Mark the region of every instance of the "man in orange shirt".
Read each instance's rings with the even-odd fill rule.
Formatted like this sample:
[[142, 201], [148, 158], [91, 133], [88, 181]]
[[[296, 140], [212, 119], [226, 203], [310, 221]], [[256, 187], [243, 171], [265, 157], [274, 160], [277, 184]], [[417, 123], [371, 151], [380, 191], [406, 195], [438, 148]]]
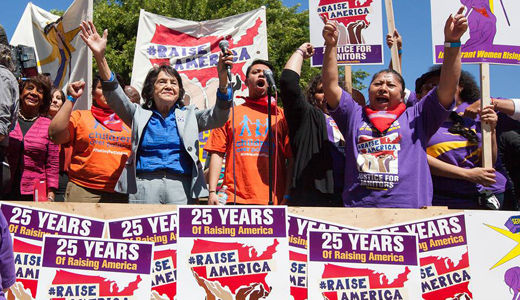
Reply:
[[[235, 127], [232, 129], [231, 116], [224, 126], [212, 131], [205, 147], [210, 155], [209, 180], [209, 203], [214, 205], [219, 203], [216, 191], [217, 183], [223, 160], [225, 155], [226, 160], [223, 186], [227, 186], [227, 203], [234, 203], [234, 194], [236, 194], [236, 204], [254, 204], [267, 205], [269, 197], [268, 137], [267, 94], [268, 85], [263, 71], [269, 69], [273, 70], [273, 66], [268, 61], [260, 60], [255, 60], [247, 70], [245, 83], [249, 90], [249, 97], [245, 97], [245, 103], [235, 108]], [[292, 163], [292, 155], [289, 144], [288, 135], [288, 127], [281, 108], [277, 107], [274, 98], [270, 102], [272, 115], [271, 120], [271, 143], [277, 147], [272, 147], [273, 200], [274, 204], [279, 204], [284, 202], [283, 196], [286, 191], [289, 168], [287, 166]], [[236, 152], [233, 156], [233, 130], [235, 134]], [[233, 160], [235, 160], [235, 183], [233, 176]], [[218, 87], [223, 90], [227, 87]]]

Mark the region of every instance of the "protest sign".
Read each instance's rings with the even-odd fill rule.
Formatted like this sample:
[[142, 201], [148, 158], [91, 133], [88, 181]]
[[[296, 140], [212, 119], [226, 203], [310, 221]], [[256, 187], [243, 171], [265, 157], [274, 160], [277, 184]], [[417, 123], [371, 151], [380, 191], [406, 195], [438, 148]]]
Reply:
[[322, 30], [324, 25], [323, 19], [328, 20], [337, 21], [339, 34], [338, 39], [337, 56], [338, 64], [383, 64], [383, 45], [382, 16], [382, 5], [381, 0], [309, 0], [309, 8], [310, 42], [314, 45], [316, 53], [311, 59], [311, 66], [320, 66], [323, 64], [324, 42], [322, 35]]
[[151, 283], [151, 267], [153, 244], [149, 242], [144, 242], [72, 237], [46, 235], [44, 239], [44, 244], [37, 295], [36, 299], [118, 299], [150, 299]]
[[178, 242], [178, 272], [183, 275], [178, 277], [178, 285], [184, 287], [177, 292], [178, 299], [201, 299], [214, 297], [222, 299], [234, 299], [239, 296], [244, 298], [249, 295], [261, 296], [265, 299], [289, 299], [289, 265], [287, 231], [286, 207], [260, 206], [248, 206], [232, 207], [228, 206], [200, 207], [180, 206], [178, 210], [179, 217]]
[[433, 58], [434, 63], [442, 63], [444, 56], [444, 26], [447, 19], [450, 15], [458, 11], [462, 4], [465, 6], [464, 13], [468, 20], [469, 30], [461, 37], [461, 54], [463, 63], [480, 63], [511, 64], [516, 65], [520, 64], [520, 39], [518, 39], [518, 32], [520, 32], [520, 21], [514, 17], [520, 9], [520, 2], [513, 0], [463, 0], [459, 1], [445, 0], [431, 0], [431, 7], [432, 36]]
[[488, 211], [465, 211], [466, 224], [468, 240], [469, 256], [472, 278], [469, 285], [470, 290], [473, 291], [474, 299], [517, 299], [520, 291], [520, 282], [518, 279], [520, 275], [520, 236], [519, 231], [520, 217], [520, 213], [516, 212]]
[[396, 233], [384, 233], [353, 231], [340, 232], [309, 230], [308, 265], [308, 298], [336, 300], [345, 299], [420, 299], [421, 291], [420, 284], [417, 239], [415, 235]]
[[307, 252], [308, 240], [307, 242], [308, 231], [312, 229], [323, 230], [357, 230], [357, 228], [347, 226], [333, 223], [326, 221], [293, 214], [289, 214], [288, 219], [289, 229], [288, 227], [289, 243], [290, 283], [291, 296], [293, 296], [294, 300], [302, 300], [307, 299]]
[[17, 281], [11, 291], [18, 299], [30, 299], [22, 296], [36, 297], [38, 277], [41, 260], [41, 251], [44, 236], [48, 234], [55, 235], [63, 235], [83, 237], [91, 237], [102, 238], [104, 233], [105, 221], [98, 219], [70, 214], [4, 202], [2, 202], [0, 208], [7, 221], [10, 231], [14, 237], [13, 244], [16, 272]]
[[418, 241], [421, 276], [422, 298], [426, 300], [451, 299], [472, 299], [472, 293], [468, 287], [471, 277], [470, 273], [466, 231], [466, 227], [464, 214], [457, 214], [455, 215], [443, 216], [405, 223], [390, 225], [373, 229], [375, 231], [409, 233], [418, 235]]
[[109, 220], [108, 222], [109, 238], [142, 241], [154, 242], [154, 250], [152, 266], [152, 294], [158, 299], [176, 299], [177, 283], [176, 257], [177, 249], [177, 212], [163, 213], [134, 217]]

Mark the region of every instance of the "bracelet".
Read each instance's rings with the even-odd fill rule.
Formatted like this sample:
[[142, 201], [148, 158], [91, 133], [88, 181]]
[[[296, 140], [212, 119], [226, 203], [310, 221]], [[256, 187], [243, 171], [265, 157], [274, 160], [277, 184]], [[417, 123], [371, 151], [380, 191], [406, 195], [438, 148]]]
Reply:
[[209, 193], [216, 193], [216, 191], [214, 190], [210, 190]]
[[73, 103], [75, 103], [75, 102], [77, 99], [69, 95], [67, 95], [67, 99]]
[[461, 42], [445, 42], [444, 45], [445, 48], [456, 48], [461, 46]]
[[303, 50], [299, 48], [295, 51], [299, 51], [300, 54], [304, 57], [305, 57], [305, 54]]

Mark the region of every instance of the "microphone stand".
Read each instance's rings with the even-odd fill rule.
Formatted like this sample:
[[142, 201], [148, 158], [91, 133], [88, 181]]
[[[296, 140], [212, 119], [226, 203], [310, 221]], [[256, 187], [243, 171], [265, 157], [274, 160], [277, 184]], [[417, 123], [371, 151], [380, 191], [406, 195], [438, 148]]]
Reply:
[[236, 205], [236, 195], [237, 191], [236, 186], [235, 163], [236, 157], [236, 151], [235, 130], [235, 115], [234, 110], [235, 106], [234, 99], [234, 92], [232, 82], [232, 78], [231, 71], [229, 67], [227, 67], [228, 82], [228, 86], [231, 90], [232, 95], [231, 98], [232, 103], [231, 106], [232, 122], [231, 126], [232, 130], [232, 158], [233, 164], [232, 162], [233, 187], [233, 205]]
[[272, 196], [273, 192], [272, 173], [272, 153], [271, 140], [272, 142], [271, 133], [271, 117], [272, 113], [271, 108], [271, 98], [273, 93], [273, 89], [270, 85], [267, 90], [268, 100], [267, 98], [268, 127], [268, 171], [269, 177], [268, 175], [269, 193], [269, 200], [268, 204], [273, 206], [273, 201]]

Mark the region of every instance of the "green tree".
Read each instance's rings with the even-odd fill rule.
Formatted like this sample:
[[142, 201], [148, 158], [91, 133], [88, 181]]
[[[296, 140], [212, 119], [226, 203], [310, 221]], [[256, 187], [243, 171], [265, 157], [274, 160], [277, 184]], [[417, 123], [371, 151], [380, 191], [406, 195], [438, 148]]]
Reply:
[[[282, 70], [285, 63], [296, 48], [309, 39], [309, 28], [308, 11], [298, 12], [298, 6], [286, 7], [281, 0], [147, 0], [94, 0], [94, 22], [98, 30], [109, 28], [109, 41], [106, 56], [112, 68], [118, 72], [126, 82], [130, 82], [140, 9], [153, 13], [169, 17], [199, 21], [223, 18], [256, 9], [263, 5], [266, 9], [268, 41], [269, 60], [273, 62], [278, 73]], [[306, 84], [312, 77], [320, 72], [319, 68], [311, 68], [307, 62], [302, 68], [302, 85]], [[356, 71], [353, 75], [354, 87], [361, 88], [360, 81], [369, 74]]]

